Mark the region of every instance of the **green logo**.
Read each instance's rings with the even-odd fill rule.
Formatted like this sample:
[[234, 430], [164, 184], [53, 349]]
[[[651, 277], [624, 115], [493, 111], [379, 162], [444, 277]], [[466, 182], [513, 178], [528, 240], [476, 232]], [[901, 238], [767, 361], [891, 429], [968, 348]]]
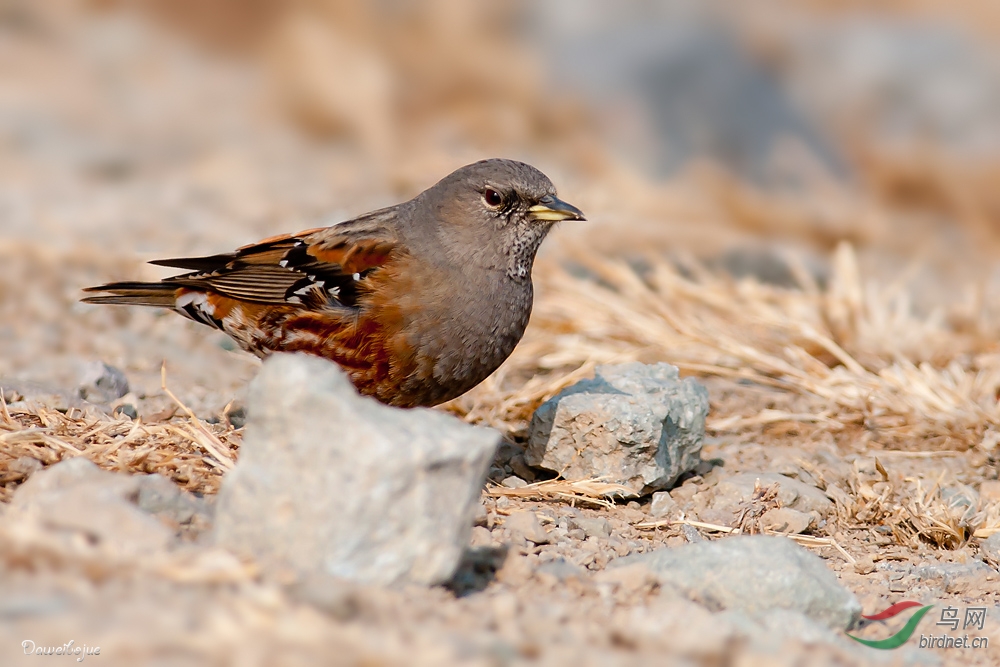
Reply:
[[895, 616], [905, 610], [915, 607], [921, 607], [907, 622], [900, 630], [888, 638], [880, 640], [867, 640], [848, 634], [854, 640], [872, 648], [886, 650], [898, 648], [910, 639], [922, 619], [934, 605], [922, 606], [919, 602], [905, 601], [894, 604], [880, 613], [869, 616], [861, 616], [867, 621], [881, 621]]

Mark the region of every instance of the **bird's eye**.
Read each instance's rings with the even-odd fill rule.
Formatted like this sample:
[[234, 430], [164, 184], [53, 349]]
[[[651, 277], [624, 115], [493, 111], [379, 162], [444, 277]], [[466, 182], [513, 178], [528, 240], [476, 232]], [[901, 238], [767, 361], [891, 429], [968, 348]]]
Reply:
[[491, 208], [499, 208], [503, 203], [503, 196], [495, 190], [487, 188], [483, 193], [484, 202]]

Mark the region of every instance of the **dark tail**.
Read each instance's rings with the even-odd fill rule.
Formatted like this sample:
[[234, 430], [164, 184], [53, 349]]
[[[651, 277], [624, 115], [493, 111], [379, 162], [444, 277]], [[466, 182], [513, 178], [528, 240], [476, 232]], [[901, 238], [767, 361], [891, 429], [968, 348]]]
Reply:
[[106, 292], [107, 294], [85, 297], [81, 302], [99, 304], [116, 304], [175, 308], [177, 286], [168, 283], [156, 282], [118, 282], [95, 287], [85, 288], [83, 292]]

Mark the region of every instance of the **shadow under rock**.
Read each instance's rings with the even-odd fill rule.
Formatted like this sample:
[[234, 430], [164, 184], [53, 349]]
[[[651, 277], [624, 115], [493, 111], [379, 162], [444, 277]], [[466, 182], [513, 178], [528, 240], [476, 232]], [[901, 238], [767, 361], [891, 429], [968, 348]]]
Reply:
[[496, 574], [502, 567], [508, 554], [508, 549], [506, 545], [495, 546], [470, 547], [463, 553], [458, 568], [450, 581], [444, 585], [458, 597], [462, 597], [485, 590], [496, 578]]

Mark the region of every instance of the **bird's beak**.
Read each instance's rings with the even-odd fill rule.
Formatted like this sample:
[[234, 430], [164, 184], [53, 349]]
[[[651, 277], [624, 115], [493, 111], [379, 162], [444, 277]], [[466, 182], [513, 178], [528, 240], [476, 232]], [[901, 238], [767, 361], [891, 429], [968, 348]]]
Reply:
[[538, 204], [531, 206], [528, 210], [529, 216], [533, 219], [539, 221], [547, 221], [554, 222], [566, 220], [585, 220], [583, 212], [577, 208], [557, 198], [553, 195], [546, 195], [540, 199]]

